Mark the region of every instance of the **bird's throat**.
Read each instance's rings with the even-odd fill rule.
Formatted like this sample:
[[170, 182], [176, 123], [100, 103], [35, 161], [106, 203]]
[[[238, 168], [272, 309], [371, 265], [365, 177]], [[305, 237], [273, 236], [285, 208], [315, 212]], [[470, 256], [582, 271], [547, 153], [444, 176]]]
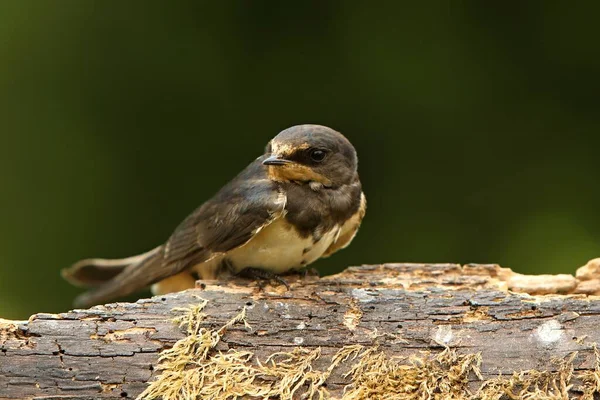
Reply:
[[269, 166], [268, 173], [269, 179], [279, 182], [299, 181], [304, 182], [309, 182], [309, 181], [321, 183], [325, 186], [331, 186], [331, 181], [321, 174], [309, 167], [298, 163], [291, 163], [283, 165]]

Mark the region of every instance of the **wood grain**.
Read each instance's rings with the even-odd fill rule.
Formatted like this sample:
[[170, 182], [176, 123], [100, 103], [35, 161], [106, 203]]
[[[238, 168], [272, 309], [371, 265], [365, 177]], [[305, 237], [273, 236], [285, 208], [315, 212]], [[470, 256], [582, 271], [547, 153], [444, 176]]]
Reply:
[[[218, 329], [245, 308], [250, 329], [235, 324], [223, 337], [218, 350], [236, 349], [251, 350], [261, 361], [276, 352], [297, 347], [321, 348], [323, 354], [315, 363], [315, 368], [327, 368], [333, 355], [344, 345], [377, 346], [389, 355], [410, 356], [422, 350], [438, 352], [449, 346], [461, 353], [482, 353], [481, 375], [484, 380], [529, 369], [552, 371], [557, 368], [552, 358], [565, 358], [577, 351], [573, 364], [578, 371], [595, 369], [594, 344], [600, 342], [600, 300], [595, 283], [594, 265], [587, 266], [576, 275], [528, 277], [494, 265], [416, 264], [387, 264], [349, 268], [341, 274], [323, 278], [289, 278], [293, 290], [270, 286], [261, 293], [245, 279], [226, 282], [202, 282], [202, 288], [141, 300], [135, 303], [117, 303], [59, 314], [37, 314], [23, 322], [0, 320], [0, 398], [56, 398], [69, 399], [136, 398], [157, 374], [156, 368], [159, 352], [183, 337], [184, 333], [172, 323], [173, 309], [199, 303], [198, 296], [207, 300], [205, 326]], [[328, 380], [328, 391], [339, 397], [349, 378], [337, 370]], [[469, 378], [474, 391], [483, 383], [473, 373]], [[577, 384], [570, 390], [577, 395]]]

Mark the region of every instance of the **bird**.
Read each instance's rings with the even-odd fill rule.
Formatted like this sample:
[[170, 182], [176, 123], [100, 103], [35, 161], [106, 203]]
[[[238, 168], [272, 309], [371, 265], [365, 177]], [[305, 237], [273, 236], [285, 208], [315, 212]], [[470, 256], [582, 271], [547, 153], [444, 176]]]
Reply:
[[61, 271], [63, 278], [74, 285], [91, 289], [75, 297], [74, 307], [89, 307], [132, 294], [150, 286], [154, 296], [193, 288], [197, 278], [202, 280], [218, 278], [229, 275], [243, 275], [260, 279], [278, 278], [282, 274], [304, 270], [307, 266], [348, 246], [357, 233], [366, 211], [366, 200], [358, 173], [358, 158], [354, 147], [344, 135], [326, 126], [309, 124], [293, 126], [282, 131], [269, 141], [263, 154], [252, 162], [232, 180], [183, 220], [172, 233], [165, 243], [143, 254], [121, 259], [84, 259]]

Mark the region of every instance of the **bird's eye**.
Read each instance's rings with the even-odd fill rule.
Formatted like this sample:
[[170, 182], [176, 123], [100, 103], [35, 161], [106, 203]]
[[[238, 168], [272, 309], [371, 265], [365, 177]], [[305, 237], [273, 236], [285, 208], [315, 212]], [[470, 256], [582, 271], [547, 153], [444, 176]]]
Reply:
[[313, 161], [318, 162], [320, 162], [324, 160], [326, 156], [326, 151], [318, 149], [312, 149], [310, 153], [310, 157]]

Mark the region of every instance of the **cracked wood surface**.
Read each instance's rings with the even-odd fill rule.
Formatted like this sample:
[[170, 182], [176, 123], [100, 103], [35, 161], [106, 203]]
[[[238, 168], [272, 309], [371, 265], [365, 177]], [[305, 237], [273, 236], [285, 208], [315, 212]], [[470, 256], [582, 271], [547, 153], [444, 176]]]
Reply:
[[[261, 293], [246, 280], [202, 283], [200, 288], [130, 303], [117, 303], [59, 314], [37, 314], [24, 322], [0, 320], [0, 398], [66, 398], [70, 399], [135, 398], [157, 374], [155, 369], [160, 351], [171, 346], [185, 334], [171, 322], [174, 308], [197, 304], [200, 297], [207, 300], [205, 326], [218, 329], [246, 307], [250, 330], [236, 324], [227, 331], [217, 349], [251, 349], [262, 361], [275, 352], [296, 347], [322, 348], [322, 355], [315, 365], [326, 368], [333, 354], [343, 346], [353, 344], [376, 345], [390, 355], [409, 356], [421, 350], [441, 351], [446, 345], [463, 353], [482, 353], [481, 371], [484, 379], [529, 369], [554, 371], [551, 359], [577, 353], [573, 363], [578, 370], [594, 369], [594, 344], [600, 342], [600, 292], [596, 273], [600, 264], [594, 259], [574, 276], [524, 276], [494, 265], [416, 264], [391, 264], [347, 268], [343, 273], [323, 278], [290, 278], [292, 290], [269, 286]], [[339, 394], [348, 381], [341, 372], [335, 372], [328, 381], [330, 391]], [[480, 385], [478, 377], [471, 376], [473, 387]]]

